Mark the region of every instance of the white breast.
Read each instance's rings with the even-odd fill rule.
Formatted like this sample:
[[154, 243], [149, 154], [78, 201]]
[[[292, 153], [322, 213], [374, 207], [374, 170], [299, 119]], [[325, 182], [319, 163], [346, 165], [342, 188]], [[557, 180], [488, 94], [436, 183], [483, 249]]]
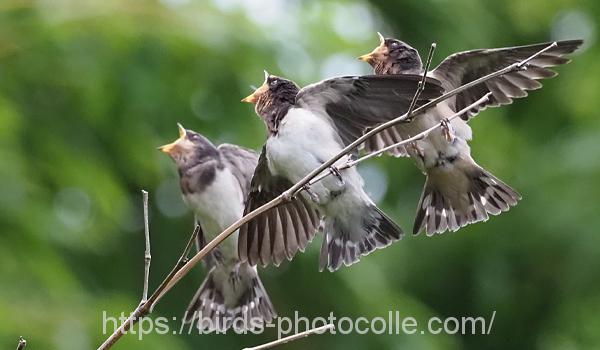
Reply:
[[310, 111], [300, 108], [292, 108], [281, 123], [276, 136], [269, 138], [267, 145], [271, 171], [287, 177], [291, 181], [295, 182], [339, 152], [343, 148], [340, 139], [327, 117], [318, 115]]
[[243, 215], [244, 204], [243, 202], [244, 198], [242, 190], [237, 180], [228, 168], [217, 169], [214, 181], [199, 193], [185, 196], [184, 199], [193, 210], [200, 222], [207, 239], [211, 239], [223, 230], [239, 219]]
[[[343, 146], [339, 136], [327, 117], [318, 115], [303, 109], [292, 109], [288, 114], [280, 126], [277, 135], [270, 138], [267, 143], [267, 153], [270, 167], [272, 172], [285, 177], [292, 182], [296, 182], [340, 152]], [[340, 191], [345, 188], [349, 200], [357, 200], [362, 202], [367, 197], [362, 188], [363, 182], [356, 169], [351, 168], [341, 171], [345, 182], [341, 183], [336, 177], [329, 176], [311, 186], [311, 191], [318, 196], [320, 206], [324, 207], [325, 212], [329, 212], [331, 193]], [[336, 164], [341, 164], [347, 162], [347, 156], [341, 158]]]

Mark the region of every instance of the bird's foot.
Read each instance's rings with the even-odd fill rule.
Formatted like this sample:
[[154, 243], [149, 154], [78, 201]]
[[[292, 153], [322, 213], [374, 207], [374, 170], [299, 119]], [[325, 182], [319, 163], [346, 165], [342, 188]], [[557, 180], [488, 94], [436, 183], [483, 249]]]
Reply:
[[333, 166], [332, 165], [329, 169], [330, 173], [335, 176], [338, 180], [340, 184], [340, 186], [344, 186], [345, 184], [345, 182], [342, 176], [340, 171], [337, 167]]
[[282, 198], [284, 202], [288, 202], [292, 201], [295, 197], [295, 195], [292, 190], [287, 189], [289, 190], [287, 190], [281, 194]]
[[423, 149], [420, 148], [416, 142], [411, 142], [407, 145], [422, 159], [425, 157]]
[[399, 124], [406, 124], [411, 123], [414, 119], [415, 117], [412, 113], [411, 115], [404, 119], [399, 122]]
[[312, 190], [308, 184], [307, 184], [303, 186], [303, 190], [307, 192], [313, 202], [318, 204], [320, 201], [320, 199], [318, 195], [313, 191]]
[[445, 118], [441, 121], [442, 132], [449, 143], [453, 142], [455, 137], [453, 129], [449, 119]]

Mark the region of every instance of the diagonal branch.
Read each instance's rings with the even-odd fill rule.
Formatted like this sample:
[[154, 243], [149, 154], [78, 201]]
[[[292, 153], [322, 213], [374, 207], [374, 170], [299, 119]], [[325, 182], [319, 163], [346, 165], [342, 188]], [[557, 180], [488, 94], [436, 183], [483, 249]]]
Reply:
[[[488, 101], [492, 93], [489, 92], [478, 100], [464, 108], [463, 109], [433, 126], [411, 137], [368, 154], [360, 158], [350, 161], [336, 168], [339, 170], [343, 170], [354, 166], [366, 160], [377, 156], [389, 150], [426, 138], [431, 133], [437, 129], [442, 127], [444, 123], [448, 123], [454, 119], [466, 113], [471, 109], [480, 105]], [[324, 172], [314, 178], [309, 182], [309, 186], [317, 182], [330, 175], [332, 172]]]
[[200, 226], [196, 225], [194, 230], [188, 241], [184, 250], [178, 260], [176, 264], [167, 276], [152, 295], [148, 301], [148, 308], [149, 312], [153, 312], [153, 308], [163, 295], [163, 291], [166, 287], [168, 282], [175, 274], [178, 271], [189, 261], [188, 256], [195, 241], [200, 232]]
[[[283, 198], [291, 198], [302, 190], [310, 181], [361, 144], [372, 136], [405, 120], [406, 120], [407, 114], [401, 116], [374, 128], [347, 146], [339, 153], [311, 172], [281, 195], [251, 212], [237, 221], [216, 237], [194, 256], [178, 271], [168, 283], [161, 295], [167, 292], [184, 276], [213, 249], [225, 239], [240, 227], [259, 215], [267, 211], [283, 202]], [[472, 82], [450, 91], [439, 97], [414, 110], [413, 114], [421, 113], [427, 109], [432, 107], [445, 100], [471, 87], [514, 70], [521, 69], [528, 62], [557, 44], [554, 43], [526, 59], [511, 65], [503, 69], [478, 79]]]
[[180, 269], [173, 275], [171, 280], [168, 281], [165, 287], [158, 297], [159, 298], [167, 292], [197, 264], [224, 240], [243, 225], [265, 212], [275, 207], [284, 202], [283, 195], [281, 195], [242, 217], [217, 236], [207, 244], [195, 255]]
[[[158, 300], [175, 286], [187, 273], [223, 241], [242, 226], [258, 216], [284, 202], [284, 198], [291, 198], [298, 193], [312, 180], [374, 135], [408, 119], [409, 115], [405, 114], [374, 128], [347, 146], [336, 155], [312, 171], [286, 191], [272, 200], [242, 217], [218, 235], [178, 269], [174, 268], [161, 285], [150, 297], [146, 303], [141, 303], [132, 314], [98, 349], [109, 349], [134, 324], [139, 321], [139, 317], [148, 315]], [[433, 100], [413, 110], [412, 115], [417, 115], [445, 100], [454, 96], [472, 87], [509, 72], [525, 68], [528, 62], [557, 45], [555, 42], [526, 59], [508, 66], [502, 69], [454, 89]]]
[[137, 323], [139, 319], [147, 315], [152, 312], [153, 308], [160, 299], [162, 292], [166, 286], [168, 281], [172, 278], [179, 269], [187, 263], [189, 254], [200, 231], [200, 226], [197, 225], [194, 230], [176, 264], [171, 271], [155, 291], [146, 301], [142, 300], [138, 306], [126, 320], [120, 325], [118, 329], [113, 332], [98, 349], [108, 349], [122, 337], [126, 332], [130, 330], [133, 325]]
[[[288, 199], [296, 194], [313, 178], [323, 171], [327, 169], [340, 159], [362, 144], [366, 140], [374, 135], [395, 125], [407, 120], [407, 113], [380, 125], [372, 129], [347, 146], [336, 155], [308, 174], [288, 190]], [[510, 65], [498, 71], [489, 74], [443, 94], [443, 95], [430, 101], [414, 110], [413, 115], [419, 114], [432, 107], [472, 87], [504, 74], [517, 70], [523, 69], [528, 62], [550, 49], [556, 46], [556, 41], [545, 48], [541, 50], [524, 60]]]
[[[350, 161], [337, 168], [340, 170], [346, 169], [354, 166], [368, 159], [378, 156], [385, 152], [400, 146], [406, 145], [425, 138], [431, 133], [437, 129], [442, 127], [444, 123], [448, 123], [454, 119], [466, 113], [471, 109], [476, 107], [488, 101], [492, 93], [489, 92], [478, 100], [464, 108], [458, 112], [447, 118], [446, 118], [439, 123], [411, 137], [368, 154], [360, 158]], [[330, 172], [324, 172], [310, 181], [309, 186], [330, 175]]]

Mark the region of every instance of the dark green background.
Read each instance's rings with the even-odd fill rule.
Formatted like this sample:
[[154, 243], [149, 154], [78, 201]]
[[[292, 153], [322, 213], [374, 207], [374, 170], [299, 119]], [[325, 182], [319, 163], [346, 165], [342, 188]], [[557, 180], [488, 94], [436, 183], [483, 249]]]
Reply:
[[[293, 315], [293, 309], [307, 316], [386, 316], [389, 309], [424, 320], [432, 316], [497, 315], [491, 335], [387, 335], [315, 336], [281, 348], [290, 349], [588, 349], [600, 347], [600, 182], [600, 119], [597, 111], [600, 86], [600, 55], [596, 41], [600, 4], [596, 1], [545, 0], [471, 1], [372, 1], [299, 2], [219, 0], [208, 2], [183, 0], [146, 1], [2, 0], [0, 10], [0, 348], [15, 348], [18, 335], [26, 336], [30, 349], [94, 349], [102, 340], [102, 309], [113, 315], [131, 310], [140, 300], [143, 264], [143, 243], [140, 188], [151, 191], [153, 261], [150, 281], [154, 287], [171, 267], [192, 228], [192, 217], [181, 205], [173, 163], [155, 148], [176, 138], [178, 121], [219, 142], [232, 142], [258, 149], [266, 137], [264, 128], [250, 106], [238, 103], [262, 78], [262, 68], [306, 84], [331, 75], [368, 73], [370, 68], [354, 59], [377, 45], [376, 30], [402, 38], [425, 53], [432, 41], [438, 42], [434, 63], [453, 52], [475, 48], [508, 46], [581, 36], [589, 40], [570, 66], [559, 67], [560, 76], [511, 106], [486, 111], [473, 121], [473, 156], [484, 166], [524, 194], [520, 205], [500, 217], [437, 237], [411, 236], [362, 260], [360, 264], [333, 274], [317, 272], [319, 240], [291, 263], [260, 271], [279, 315]], [[387, 191], [378, 203], [408, 231], [424, 179], [409, 160], [381, 157], [362, 166], [371, 192]], [[270, 340], [277, 335], [271, 330], [260, 336], [149, 335], [142, 342], [128, 335], [116, 347], [122, 349], [237, 349]], [[199, 267], [162, 300], [152, 316], [179, 317], [204, 276]]]

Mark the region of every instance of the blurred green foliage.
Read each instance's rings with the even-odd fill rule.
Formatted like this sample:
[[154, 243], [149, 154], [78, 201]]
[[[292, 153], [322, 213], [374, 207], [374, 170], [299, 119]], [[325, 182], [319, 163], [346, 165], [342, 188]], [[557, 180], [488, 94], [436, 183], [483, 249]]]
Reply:
[[[401, 38], [424, 52], [433, 41], [439, 43], [434, 62], [453, 52], [475, 48], [508, 46], [581, 36], [589, 41], [571, 65], [559, 68], [560, 76], [511, 106], [486, 111], [473, 121], [473, 153], [480, 163], [523, 193], [524, 200], [511, 212], [452, 234], [410, 237], [335, 274], [317, 272], [318, 241], [291, 263], [261, 271], [264, 282], [280, 315], [293, 315], [293, 309], [307, 316], [386, 316], [389, 309], [424, 320], [431, 316], [497, 315], [491, 335], [380, 335], [317, 336], [289, 345], [285, 348], [363, 349], [587, 349], [600, 347], [600, 204], [600, 124], [597, 95], [600, 90], [600, 51], [595, 43], [600, 2], [567, 0], [449, 1], [274, 1], [202, 1], [180, 0], [145, 1], [3, 0], [0, 4], [0, 340], [0, 348], [15, 348], [19, 334], [25, 336], [31, 349], [58, 348], [63, 350], [93, 348], [102, 341], [102, 310], [112, 315], [131, 310], [139, 300], [142, 282], [143, 248], [140, 188], [151, 191], [153, 261], [150, 279], [154, 287], [170, 269], [192, 228], [192, 217], [181, 204], [174, 165], [154, 148], [175, 138], [177, 121], [219, 142], [232, 142], [258, 149], [264, 140], [265, 129], [249, 106], [237, 102], [262, 80], [262, 68], [306, 84], [332, 75], [368, 73], [370, 68], [353, 58], [377, 45], [376, 31]], [[409, 229], [424, 179], [410, 161], [382, 157], [362, 167], [372, 192], [380, 194], [381, 206], [404, 227]], [[125, 336], [117, 347], [123, 349], [241, 348], [274, 339], [276, 335], [271, 329], [262, 335], [228, 336], [171, 335]], [[201, 281], [204, 272], [194, 271], [160, 303], [152, 316], [179, 317]]]

